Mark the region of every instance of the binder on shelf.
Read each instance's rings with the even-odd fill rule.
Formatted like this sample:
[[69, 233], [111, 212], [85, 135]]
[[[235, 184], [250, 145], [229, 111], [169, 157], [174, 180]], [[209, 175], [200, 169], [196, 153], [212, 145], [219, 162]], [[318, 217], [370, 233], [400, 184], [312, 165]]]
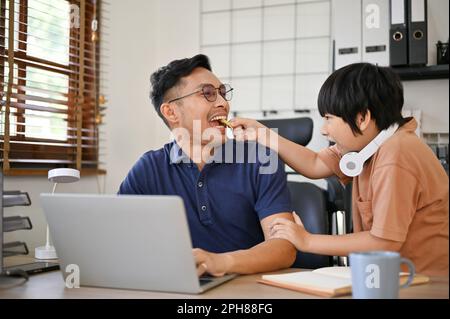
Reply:
[[409, 0], [408, 6], [409, 10], [408, 18], [409, 38], [408, 42], [409, 44], [409, 65], [426, 65], [428, 60], [428, 49], [427, 44], [428, 40], [427, 29], [427, 0]]
[[362, 61], [367, 62], [381, 66], [389, 66], [390, 61], [389, 58], [389, 30], [390, 26], [389, 13], [389, 0], [363, 0], [362, 4], [363, 8], [362, 35], [363, 42], [362, 47]]
[[32, 225], [31, 221], [29, 217], [16, 216], [13, 216], [9, 217], [4, 217], [3, 220], [3, 232], [9, 232], [19, 230], [28, 230], [32, 229]]
[[3, 194], [3, 207], [22, 206], [29, 206], [31, 205], [31, 201], [29, 196], [27, 192], [15, 191], [4, 191]]
[[390, 46], [390, 66], [401, 66], [408, 65], [408, 0], [390, 0], [390, 30], [389, 32], [390, 38], [389, 42]]
[[338, 0], [340, 1], [332, 1], [334, 17], [333, 28], [335, 44], [334, 53], [334, 69], [338, 69], [346, 65], [354, 63], [361, 62], [362, 57], [361, 42], [362, 32], [361, 28], [362, 20], [361, 10], [362, 10], [362, 0]]

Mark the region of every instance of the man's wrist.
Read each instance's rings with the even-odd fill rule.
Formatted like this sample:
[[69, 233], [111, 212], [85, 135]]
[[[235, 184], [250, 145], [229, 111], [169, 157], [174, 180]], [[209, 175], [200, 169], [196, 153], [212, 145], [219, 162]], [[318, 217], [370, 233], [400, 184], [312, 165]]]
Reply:
[[232, 273], [234, 272], [235, 264], [234, 256], [230, 253], [224, 253], [222, 254], [221, 254], [223, 262], [225, 275], [226, 274]]

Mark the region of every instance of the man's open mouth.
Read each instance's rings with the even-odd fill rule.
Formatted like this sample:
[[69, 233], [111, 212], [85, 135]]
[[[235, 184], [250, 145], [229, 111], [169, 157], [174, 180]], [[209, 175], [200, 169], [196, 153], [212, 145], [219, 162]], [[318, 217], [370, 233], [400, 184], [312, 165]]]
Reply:
[[211, 127], [226, 127], [226, 125], [220, 121], [223, 120], [227, 120], [227, 116], [225, 115], [216, 115], [218, 116], [213, 116], [210, 120], [209, 118], [209, 123]]

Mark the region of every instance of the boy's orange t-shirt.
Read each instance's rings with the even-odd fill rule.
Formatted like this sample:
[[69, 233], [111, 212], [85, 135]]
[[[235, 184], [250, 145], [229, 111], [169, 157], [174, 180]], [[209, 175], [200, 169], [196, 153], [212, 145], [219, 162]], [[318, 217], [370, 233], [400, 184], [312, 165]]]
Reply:
[[[403, 243], [400, 252], [401, 256], [411, 259], [415, 265], [416, 272], [431, 275], [448, 275], [449, 269], [449, 179], [440, 162], [430, 148], [415, 133], [417, 122], [412, 118], [398, 129], [396, 133], [382, 144], [375, 154], [365, 163], [363, 171], [359, 176], [353, 178], [352, 207], [352, 213], [354, 232], [369, 231], [373, 236]], [[334, 145], [319, 152], [320, 159], [345, 183], [352, 179], [343, 175], [339, 168], [340, 153]]]

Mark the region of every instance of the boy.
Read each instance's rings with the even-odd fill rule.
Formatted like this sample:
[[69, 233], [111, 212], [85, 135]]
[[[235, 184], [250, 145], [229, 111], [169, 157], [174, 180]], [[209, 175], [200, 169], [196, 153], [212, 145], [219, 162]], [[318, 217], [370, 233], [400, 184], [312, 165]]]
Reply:
[[[343, 184], [352, 180], [341, 172], [339, 162], [343, 155], [351, 151], [359, 152], [384, 130], [391, 128], [396, 124], [400, 127], [388, 138], [364, 164], [361, 174], [353, 178], [352, 208], [354, 233], [343, 235], [323, 235], [311, 234], [306, 231], [297, 215], [293, 213], [295, 222], [279, 218], [271, 224], [271, 237], [288, 239], [298, 250], [317, 254], [345, 256], [354, 251], [386, 250], [399, 251], [401, 255], [412, 260], [416, 267], [417, 272], [432, 275], [448, 275], [448, 220], [449, 206], [448, 177], [432, 150], [415, 135], [417, 124], [414, 118], [403, 118], [401, 112], [404, 102], [402, 85], [398, 77], [391, 69], [364, 63], [358, 63], [341, 68], [332, 74], [322, 86], [318, 99], [318, 109], [325, 120], [321, 131], [334, 145], [317, 153], [278, 136], [278, 152], [283, 161], [302, 175], [315, 179], [337, 175]], [[247, 139], [251, 132], [265, 127], [253, 120], [235, 119], [231, 121], [237, 139]]]

